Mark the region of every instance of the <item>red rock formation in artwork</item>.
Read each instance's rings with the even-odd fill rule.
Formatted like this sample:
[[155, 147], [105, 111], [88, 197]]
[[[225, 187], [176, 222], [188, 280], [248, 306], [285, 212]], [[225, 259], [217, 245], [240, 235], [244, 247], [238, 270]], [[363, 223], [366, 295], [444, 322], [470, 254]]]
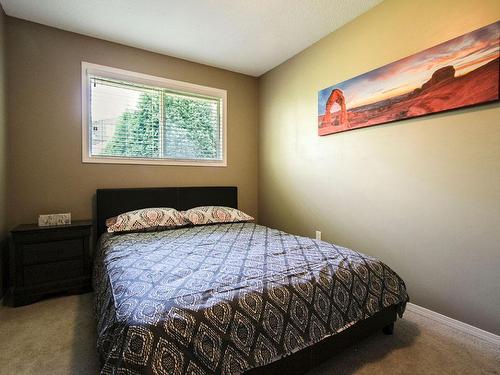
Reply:
[[347, 113], [344, 94], [340, 89], [334, 89], [330, 95], [327, 101], [325, 109], [325, 114], [323, 120], [324, 125], [328, 126], [332, 125], [332, 115], [331, 110], [333, 105], [336, 103], [340, 105], [340, 111], [338, 119], [339, 119], [338, 124], [334, 125], [347, 126], [348, 124], [347, 117]]
[[453, 79], [455, 76], [455, 68], [452, 66], [446, 66], [444, 67], [439, 69], [434, 72], [429, 80], [422, 85], [421, 90], [425, 90], [441, 82], [446, 80]]

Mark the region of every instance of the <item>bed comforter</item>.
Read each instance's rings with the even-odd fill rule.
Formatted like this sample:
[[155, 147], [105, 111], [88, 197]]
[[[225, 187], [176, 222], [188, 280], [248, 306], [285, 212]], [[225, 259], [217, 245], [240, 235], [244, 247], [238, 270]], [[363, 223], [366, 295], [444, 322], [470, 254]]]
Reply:
[[166, 231], [115, 235], [104, 234], [99, 241], [94, 268], [95, 306], [98, 325], [98, 349], [103, 365], [101, 374], [239, 374], [249, 369], [267, 364], [331, 336], [391, 305], [396, 305], [401, 316], [408, 300], [404, 282], [395, 272], [378, 259], [330, 243], [293, 235], [251, 223], [235, 223], [184, 228]]

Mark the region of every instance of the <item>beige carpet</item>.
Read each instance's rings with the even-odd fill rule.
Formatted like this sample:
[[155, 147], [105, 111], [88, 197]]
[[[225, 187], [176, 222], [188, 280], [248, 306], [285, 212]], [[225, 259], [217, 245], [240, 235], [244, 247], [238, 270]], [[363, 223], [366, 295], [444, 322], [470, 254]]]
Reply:
[[[13, 308], [4, 306], [0, 306], [0, 374], [98, 374], [98, 362], [95, 347], [95, 323], [92, 310], [92, 294], [70, 296], [48, 299], [25, 307]], [[381, 333], [375, 334], [316, 368], [308, 375], [347, 374], [500, 374], [500, 350], [484, 342], [452, 331], [448, 328], [418, 315], [407, 312], [404, 319], [397, 321], [394, 336], [386, 336]]]

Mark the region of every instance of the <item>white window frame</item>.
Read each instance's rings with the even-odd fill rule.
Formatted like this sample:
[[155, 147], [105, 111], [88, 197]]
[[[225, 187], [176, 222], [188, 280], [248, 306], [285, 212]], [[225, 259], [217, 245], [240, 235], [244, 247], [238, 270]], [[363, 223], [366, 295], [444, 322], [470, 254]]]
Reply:
[[[111, 67], [86, 62], [82, 61], [82, 163], [130, 164], [159, 165], [182, 166], [202, 166], [223, 167], [227, 167], [227, 91], [222, 89], [214, 88], [145, 74]], [[222, 160], [193, 160], [166, 158], [133, 158], [109, 156], [91, 156], [91, 133], [90, 112], [90, 84], [89, 75], [97, 75], [111, 79], [119, 80], [181, 92], [219, 98], [222, 103], [220, 131], [222, 132], [221, 138], [222, 146]]]

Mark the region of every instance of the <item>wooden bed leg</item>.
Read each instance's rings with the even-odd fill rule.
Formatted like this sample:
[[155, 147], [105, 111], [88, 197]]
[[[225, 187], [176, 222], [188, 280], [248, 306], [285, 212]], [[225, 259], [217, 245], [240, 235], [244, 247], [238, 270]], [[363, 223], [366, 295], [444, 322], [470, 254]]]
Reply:
[[394, 331], [394, 322], [390, 324], [385, 326], [382, 330], [384, 334], [388, 335], [392, 335]]

